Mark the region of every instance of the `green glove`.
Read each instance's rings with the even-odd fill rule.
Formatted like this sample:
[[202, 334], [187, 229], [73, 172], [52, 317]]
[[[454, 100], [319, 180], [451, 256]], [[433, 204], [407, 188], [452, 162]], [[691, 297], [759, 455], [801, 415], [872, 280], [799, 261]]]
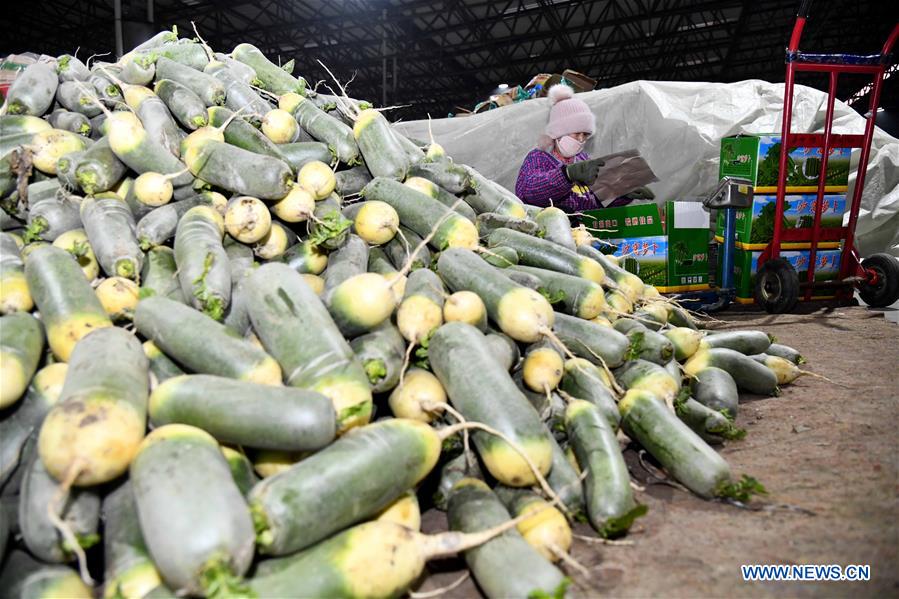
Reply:
[[573, 163], [564, 168], [567, 178], [574, 183], [581, 183], [589, 185], [595, 181], [598, 175], [599, 168], [605, 165], [603, 159], [593, 159]]
[[645, 187], [640, 187], [624, 195], [623, 197], [628, 199], [635, 200], [651, 200], [655, 198], [655, 196], [652, 191]]

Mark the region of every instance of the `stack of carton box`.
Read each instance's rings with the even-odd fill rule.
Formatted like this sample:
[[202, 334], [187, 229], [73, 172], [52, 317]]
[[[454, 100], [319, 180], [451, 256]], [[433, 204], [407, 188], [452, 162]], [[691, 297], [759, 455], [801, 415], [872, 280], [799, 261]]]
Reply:
[[708, 246], [709, 242], [709, 215], [698, 202], [682, 202], [668, 201], [662, 206], [652, 203], [631, 205], [586, 212], [582, 221], [597, 238], [596, 245], [605, 253], [613, 254], [618, 257], [622, 266], [662, 292], [677, 292], [708, 289], [709, 280]]
[[[775, 219], [776, 191], [781, 145], [778, 133], [724, 138], [721, 143], [719, 177], [732, 176], [748, 179], [754, 186], [753, 205], [737, 211], [735, 275], [738, 300], [748, 303], [752, 301], [759, 256], [772, 239]], [[783, 228], [809, 228], [813, 226], [817, 201], [816, 197], [821, 171], [821, 149], [799, 147], [790, 152], [787, 163], [787, 183], [782, 224]], [[829, 156], [822, 208], [821, 223], [823, 228], [840, 227], [847, 208], [846, 192], [848, 183], [850, 154], [850, 148], [834, 148]], [[839, 242], [820, 243], [816, 259], [816, 280], [830, 280], [837, 276], [841, 253]], [[809, 243], [781, 243], [781, 255], [797, 269], [801, 282], [807, 274], [810, 256]], [[716, 240], [723, 243], [724, 213], [719, 211], [716, 229]]]

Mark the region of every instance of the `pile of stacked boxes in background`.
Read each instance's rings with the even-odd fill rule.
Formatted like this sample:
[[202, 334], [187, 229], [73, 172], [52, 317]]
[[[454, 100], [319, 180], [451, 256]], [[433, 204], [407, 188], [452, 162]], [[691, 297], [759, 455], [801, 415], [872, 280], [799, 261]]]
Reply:
[[598, 239], [597, 244], [601, 251], [617, 256], [622, 267], [638, 276], [644, 281], [655, 286], [663, 293], [703, 290], [709, 287], [708, 247], [709, 243], [709, 216], [700, 202], [669, 201], [662, 205], [652, 203], [631, 205], [586, 212], [582, 221]]
[[[777, 178], [781, 146], [779, 134], [731, 137], [723, 139], [721, 145], [719, 177], [732, 176], [750, 180], [754, 187], [753, 206], [736, 211], [737, 233], [735, 263], [735, 283], [738, 301], [751, 304], [759, 256], [772, 239], [775, 220]], [[821, 165], [821, 149], [799, 148], [789, 153], [787, 183], [782, 228], [809, 228], [813, 226]], [[822, 228], [840, 227], [848, 207], [846, 194], [850, 167], [850, 148], [834, 148], [829, 155], [821, 220]], [[839, 242], [819, 243], [816, 261], [815, 278], [819, 281], [836, 279], [839, 270], [841, 251]], [[802, 282], [806, 279], [810, 257], [809, 243], [782, 243], [781, 256], [792, 264]], [[719, 211], [716, 230], [716, 241], [723, 242], [724, 214]]]

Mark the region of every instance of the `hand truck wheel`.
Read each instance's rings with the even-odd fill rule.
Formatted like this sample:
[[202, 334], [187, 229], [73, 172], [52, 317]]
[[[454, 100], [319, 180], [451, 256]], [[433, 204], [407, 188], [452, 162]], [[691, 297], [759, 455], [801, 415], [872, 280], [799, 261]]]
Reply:
[[789, 312], [793, 309], [798, 301], [799, 293], [799, 281], [797, 272], [787, 260], [782, 258], [768, 260], [759, 268], [756, 278], [754, 296], [756, 303], [761, 306], [769, 313], [776, 314]]
[[899, 300], [899, 260], [889, 254], [879, 253], [862, 260], [862, 268], [867, 271], [873, 271], [876, 275], [875, 283], [863, 282], [859, 284], [859, 295], [864, 302], [873, 307], [886, 307]]

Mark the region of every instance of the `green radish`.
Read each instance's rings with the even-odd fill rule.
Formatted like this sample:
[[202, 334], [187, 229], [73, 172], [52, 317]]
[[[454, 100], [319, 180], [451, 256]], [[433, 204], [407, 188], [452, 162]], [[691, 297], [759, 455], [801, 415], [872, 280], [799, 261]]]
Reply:
[[70, 81], [75, 80], [84, 81], [89, 78], [90, 72], [83, 62], [76, 57], [68, 54], [63, 54], [57, 58], [57, 64], [56, 68], [60, 81]]
[[527, 215], [523, 204], [518, 198], [482, 176], [472, 169], [468, 169], [472, 176], [471, 181], [476, 193], [465, 195], [465, 201], [477, 214], [492, 213], [519, 219], [525, 219]]
[[59, 80], [54, 68], [47, 62], [37, 62], [29, 65], [16, 76], [5, 95], [6, 112], [11, 115], [25, 115], [42, 116], [51, 106], [57, 91]]
[[544, 238], [572, 251], [576, 251], [576, 245], [573, 238], [571, 226], [568, 215], [560, 209], [555, 207], [544, 208], [536, 217], [535, 221], [541, 227], [544, 232]]
[[161, 383], [171, 378], [185, 374], [183, 370], [173, 361], [160, 350], [153, 341], [146, 341], [143, 345], [144, 351], [149, 361], [149, 369], [157, 384]]
[[89, 118], [97, 115], [101, 113], [101, 109], [95, 101], [95, 96], [82, 82], [72, 81], [69, 81], [60, 83], [56, 92], [56, 99], [59, 104], [67, 110], [78, 113]]
[[[491, 355], [483, 334], [472, 326], [462, 323], [448, 323], [439, 328], [431, 338], [428, 351], [431, 367], [446, 390], [451, 402], [465, 418], [486, 424], [496, 429], [521, 448], [542, 475], [548, 473], [551, 462], [551, 448], [539, 416], [517, 388], [509, 375]], [[525, 459], [514, 450], [507, 441], [479, 431], [474, 434], [474, 442], [488, 470], [499, 481], [510, 486], [522, 486], [533, 484], [536, 479]], [[491, 389], [492, 402], [480, 401], [484, 389]]]
[[47, 121], [56, 129], [68, 130], [70, 132], [89, 137], [91, 133], [91, 126], [89, 118], [83, 114], [62, 109], [57, 109], [47, 117]]
[[397, 311], [396, 320], [399, 330], [405, 340], [412, 344], [419, 344], [443, 323], [444, 290], [442, 281], [434, 272], [427, 269], [418, 269], [410, 274], [407, 281], [403, 299]]
[[383, 246], [385, 253], [395, 268], [402, 269], [408, 264], [412, 264], [412, 270], [430, 266], [432, 258], [427, 245], [422, 243], [423, 239], [412, 230], [400, 225], [395, 237]]
[[692, 377], [710, 366], [721, 368], [730, 374], [739, 389], [755, 394], [769, 396], [775, 396], [779, 394], [778, 381], [777, 376], [770, 368], [735, 350], [720, 348], [701, 349], [685, 363], [684, 368], [686, 375]]
[[[590, 245], [582, 245], [577, 247], [577, 253], [583, 256], [591, 258], [601, 265], [609, 279], [616, 283], [620, 291], [629, 302], [633, 303], [638, 298], [642, 296], [645, 285], [639, 277], [629, 272], [618, 266], [598, 250]], [[681, 322], [678, 326], [684, 326]]]
[[469, 220], [473, 222], [477, 221], [477, 215], [471, 207], [463, 201], [448, 192], [433, 182], [421, 177], [410, 177], [405, 180], [404, 184], [437, 200], [445, 206], [454, 210]]
[[451, 248], [442, 253], [438, 262], [438, 272], [450, 288], [455, 291], [464, 290], [475, 292], [483, 300], [490, 318], [498, 325], [503, 332], [518, 341], [529, 343], [536, 341], [553, 325], [555, 316], [549, 303], [537, 292], [517, 284], [499, 273], [494, 268], [483, 261], [473, 252], [460, 248]]
[[700, 348], [704, 349], [713, 348], [725, 348], [739, 352], [749, 356], [763, 353], [770, 347], [772, 340], [768, 334], [760, 331], [724, 331], [722, 332], [714, 332], [705, 336], [700, 344]]
[[145, 598], [149, 592], [159, 588], [165, 589], [147, 548], [140, 528], [132, 481], [126, 480], [104, 498], [102, 505], [104, 553], [104, 598], [111, 599], [116, 597], [133, 598]]
[[592, 403], [582, 400], [576, 400], [570, 403], [566, 411], [565, 424], [569, 439], [580, 467], [587, 474], [584, 483], [587, 516], [595, 530], [604, 538], [613, 538], [625, 534], [635, 519], [646, 512], [645, 506], [638, 506], [633, 497], [628, 470], [621, 452], [616, 434], [616, 429], [610, 426], [604, 414]]
[[622, 428], [629, 437], [642, 445], [667, 471], [676, 480], [701, 497], [709, 499], [718, 494], [723, 486], [729, 482], [731, 474], [728, 463], [674, 414], [660, 397], [645, 389], [630, 389], [619, 404], [622, 420]]
[[421, 576], [428, 560], [448, 556], [482, 544], [514, 526], [515, 520], [481, 532], [461, 535], [455, 531], [434, 535], [424, 535], [403, 525], [388, 521], [373, 521], [361, 524], [344, 531], [317, 545], [295, 555], [262, 562], [250, 584], [253, 591], [260, 597], [286, 597], [297, 596], [296, 580], [304, 581], [301, 595], [306, 596], [362, 598], [385, 598], [402, 596]]
[[68, 252], [74, 258], [89, 282], [99, 277], [99, 266], [86, 234], [83, 229], [73, 229], [62, 234], [54, 240], [53, 245]]
[[151, 49], [140, 51], [139, 54], [147, 54], [161, 56], [201, 72], [209, 61], [206, 51], [202, 45], [198, 43], [190, 42], [186, 40], [178, 40], [177, 43], [166, 43], [155, 46]]
[[610, 379], [604, 370], [584, 358], [571, 358], [565, 362], [560, 389], [574, 398], [588, 401], [594, 405], [605, 418], [613, 430], [617, 430], [620, 424], [620, 417], [615, 396], [610, 388]]
[[391, 411], [397, 418], [410, 419], [430, 423], [442, 415], [447, 398], [445, 389], [439, 380], [429, 371], [416, 367], [412, 367], [404, 374], [401, 385], [397, 386], [390, 395], [388, 401]]
[[153, 390], [150, 396], [148, 410], [151, 423], [156, 427], [174, 423], [191, 425], [204, 430], [221, 442], [251, 447], [288, 451], [304, 451], [321, 449], [333, 441], [336, 431], [336, 418], [331, 401], [320, 393], [293, 388], [264, 385], [207, 375], [186, 375], [168, 379]]
[[219, 63], [223, 65], [239, 80], [247, 84], [251, 84], [255, 81], [258, 81], [255, 69], [249, 65], [234, 59], [230, 55], [216, 52], [214, 55], [214, 60], [210, 63], [213, 67], [208, 66], [204, 67], [204, 71], [211, 72], [215, 69], [215, 63]]
[[209, 124], [215, 127], [224, 127], [222, 132], [226, 143], [237, 146], [245, 150], [258, 154], [266, 155], [281, 160], [294, 168], [286, 153], [281, 151], [281, 147], [277, 145], [251, 124], [242, 118], [234, 118], [235, 112], [223, 107], [209, 107], [205, 112], [208, 116]]
[[[609, 306], [610, 310], [607, 315], [614, 321], [624, 314], [633, 315], [633, 303], [627, 299], [626, 295], [619, 290], [620, 288], [610, 290], [606, 294], [606, 301]], [[643, 322], [645, 327], [648, 323]]]
[[40, 430], [38, 448], [42, 460], [49, 473], [62, 482], [64, 489], [70, 485], [87, 486], [108, 482], [124, 473], [144, 435], [146, 424], [146, 406], [149, 384], [147, 359], [140, 344], [133, 335], [119, 328], [102, 328], [84, 337], [77, 345], [69, 361], [69, 368], [60, 398], [47, 415]]
[[391, 131], [394, 137], [400, 145], [410, 166], [419, 162], [425, 158], [425, 154], [422, 147], [421, 147], [397, 130], [396, 127], [391, 127]]
[[328, 263], [328, 254], [324, 252], [317, 246], [306, 240], [298, 243], [287, 250], [278, 260], [281, 261], [300, 274], [319, 274], [324, 271]]
[[120, 62], [121, 68], [120, 78], [126, 83], [134, 85], [147, 85], [153, 81], [156, 72], [154, 59], [153, 61], [151, 56], [130, 53], [122, 57]]
[[[353, 524], [375, 515], [423, 479], [435, 466], [440, 455], [441, 441], [436, 431], [424, 423], [403, 419], [390, 419], [362, 427], [302, 461], [277, 476], [262, 481], [250, 492], [249, 499], [257, 531], [257, 542], [261, 552], [271, 555], [285, 555], [310, 546]], [[368, 483], [351, 494], [344, 493], [346, 484], [356, 481], [361, 477], [368, 477]]]
[[698, 351], [703, 338], [703, 334], [697, 330], [686, 327], [673, 327], [662, 332], [662, 333], [672, 344], [674, 348], [674, 356], [679, 361], [686, 360]]
[[151, 297], [141, 300], [135, 313], [134, 322], [141, 335], [152, 340], [165, 354], [192, 372], [228, 377], [261, 384], [276, 385], [281, 384], [281, 370], [273, 358], [250, 342], [232, 335], [226, 327], [201, 313], [175, 301], [162, 297]]
[[692, 397], [702, 404], [712, 409], [720, 412], [726, 410], [729, 415], [736, 416], [738, 409], [739, 396], [737, 386], [732, 376], [726, 371], [712, 366], [694, 372], [690, 381], [690, 388]]
[[420, 507], [416, 493], [414, 489], [411, 489], [379, 513], [375, 519], [377, 521], [394, 523], [403, 526], [412, 531], [420, 531], [421, 527], [421, 514]]
[[539, 225], [535, 222], [531, 220], [504, 215], [491, 212], [485, 212], [478, 215], [476, 221], [480, 237], [486, 241], [493, 232], [498, 229], [509, 229], [530, 235], [537, 235], [541, 230]]
[[140, 299], [157, 295], [164, 297], [186, 304], [187, 302], [178, 279], [176, 264], [173, 249], [166, 247], [161, 246], [148, 249], [141, 274]]
[[673, 344], [667, 337], [645, 328], [632, 330], [626, 334], [630, 342], [627, 359], [641, 359], [656, 363], [664, 366], [674, 359], [675, 353]]
[[210, 139], [199, 142], [195, 154], [187, 153], [186, 160], [191, 171], [195, 176], [211, 184], [240, 195], [245, 195], [262, 199], [279, 200], [288, 194], [294, 175], [286, 163], [278, 159], [248, 151], [241, 148]]
[[778, 384], [781, 385], [789, 384], [793, 382], [804, 373], [798, 366], [788, 359], [766, 354], [757, 355], [751, 356], [753, 360], [768, 367], [776, 375]]
[[[336, 184], [335, 189], [341, 197], [345, 197], [358, 194], [373, 179], [365, 166], [358, 166], [345, 170], [337, 171], [335, 174]], [[312, 159], [322, 160], [322, 157], [313, 157]], [[328, 150], [326, 145], [323, 150]], [[317, 151], [321, 152], [321, 148]]]
[[699, 330], [693, 318], [687, 310], [676, 305], [672, 305], [671, 308], [668, 321], [672, 326], [679, 327], [690, 328], [688, 329]]
[[321, 201], [317, 202], [312, 216], [307, 224], [308, 236], [307, 241], [325, 250], [335, 250], [343, 244], [350, 232], [352, 222], [342, 215], [340, 205], [332, 196]]
[[583, 513], [585, 506], [583, 486], [580, 474], [576, 469], [576, 460], [572, 463], [551, 433], [547, 430], [552, 450], [552, 464], [547, 480], [550, 487], [559, 498], [569, 511], [571, 515], [576, 517]]
[[[276, 147], [285, 160], [295, 172], [301, 171], [302, 167], [311, 162], [316, 161], [329, 165], [334, 165], [336, 160], [327, 144], [316, 141], [303, 141], [299, 142], [281, 144]], [[358, 189], [351, 193], [358, 193], [371, 178], [367, 173], [367, 169], [363, 167], [356, 167], [344, 173], [353, 172], [357, 169], [364, 170], [367, 176], [357, 183]], [[340, 176], [335, 173], [335, 186]], [[341, 192], [342, 196], [351, 194]]]
[[7, 233], [0, 233], [0, 316], [20, 311], [27, 312], [33, 308], [33, 300], [24, 273], [24, 264], [14, 237]]
[[626, 389], [637, 389], [649, 391], [655, 396], [661, 398], [667, 402], [673, 402], [681, 387], [679, 378], [674, 378], [663, 366], [639, 358], [628, 362], [614, 372], [617, 381]]
[[108, 108], [116, 108], [123, 100], [123, 94], [118, 85], [112, 79], [111, 71], [115, 70], [111, 65], [103, 66], [98, 65], [92, 68], [92, 73], [88, 81], [93, 90], [93, 95], [88, 89], [84, 96], [92, 96], [100, 101], [100, 104]]
[[4, 485], [18, 465], [27, 441], [35, 429], [39, 428], [46, 414], [58, 399], [67, 370], [66, 363], [55, 363], [44, 367], [35, 374], [21, 403], [0, 422], [0, 488]]
[[676, 380], [680, 381], [684, 378], [682, 373], [680, 364], [673, 358], [665, 364], [663, 366], [666, 371], [670, 376]]
[[4, 138], [8, 138], [23, 134], [34, 134], [43, 131], [49, 131], [55, 127], [45, 119], [39, 117], [25, 114], [13, 115], [15, 114], [4, 114], [0, 116], [0, 129]]
[[276, 95], [292, 92], [303, 94], [306, 88], [306, 82], [301, 78], [294, 77], [266, 58], [261, 51], [251, 44], [243, 43], [236, 46], [231, 54], [234, 59], [253, 68], [264, 89]]
[[558, 338], [574, 355], [604, 367], [613, 368], [620, 366], [625, 362], [630, 342], [626, 336], [616, 331], [590, 321], [556, 312], [554, 319], [553, 331]]
[[390, 179], [376, 177], [363, 189], [362, 194], [367, 200], [375, 200], [384, 202], [392, 206], [399, 216], [400, 222], [420, 235], [425, 237], [433, 235], [430, 244], [438, 249], [459, 247], [471, 249], [477, 247], [478, 239], [477, 230], [473, 223], [429, 196]]
[[76, 571], [64, 566], [49, 566], [35, 560], [23, 550], [13, 550], [8, 556], [0, 573], [0, 586], [8, 596], [26, 599], [49, 599], [53, 598], [80, 599], [93, 599], [91, 588], [83, 582]]
[[[562, 596], [570, 581], [537, 550], [526, 541], [518, 531], [508, 531], [502, 535], [465, 552], [466, 563], [486, 596], [491, 598], [510, 597]], [[497, 496], [480, 480], [465, 477], [453, 487], [450, 495], [447, 515], [450, 530], [471, 533], [488, 530], [510, 520], [510, 515]], [[519, 522], [518, 526], [546, 516], [545, 510]], [[514, 569], [516, 573], [513, 577], [507, 574]]]
[[205, 192], [188, 199], [169, 203], [152, 210], [145, 215], [137, 222], [136, 233], [140, 248], [146, 251], [152, 248], [160, 246], [165, 243], [175, 235], [180, 218], [189, 210], [195, 206], [206, 205], [214, 206], [225, 199], [215, 192]]
[[176, 81], [168, 79], [162, 79], [157, 81], [154, 87], [154, 91], [165, 104], [173, 115], [183, 127], [192, 131], [207, 125], [208, 121], [205, 104], [201, 98], [189, 88]]
[[306, 131], [316, 140], [327, 144], [331, 152], [336, 156], [338, 161], [352, 166], [360, 163], [359, 149], [351, 128], [339, 120], [331, 116], [318, 108], [309, 100], [301, 98], [293, 111], [294, 116], [302, 128]]
[[126, 175], [127, 167], [117, 157], [111, 148], [108, 137], [102, 137], [83, 153], [75, 169], [75, 177], [78, 184], [86, 194], [91, 195], [112, 189]]
[[[248, 310], [253, 327], [266, 349], [280, 363], [287, 385], [317, 391], [331, 398], [336, 411], [339, 432], [367, 423], [371, 417], [372, 397], [367, 375], [316, 293], [304, 282], [302, 276], [285, 264], [269, 263], [255, 270], [246, 283]], [[304, 340], [301, 345], [296, 342], [300, 337]]]
[[490, 247], [501, 246], [511, 247], [518, 252], [520, 264], [542, 268], [585, 278], [598, 284], [602, 284], [605, 278], [604, 270], [600, 264], [591, 258], [581, 256], [550, 241], [530, 236], [520, 232], [509, 229], [497, 229], [490, 235], [489, 242]]
[[231, 66], [235, 64], [247, 66], [232, 60], [228, 64], [215, 60], [204, 67], [204, 72], [218, 80], [223, 86], [225, 90], [225, 105], [229, 110], [248, 112], [257, 124], [263, 115], [272, 110], [272, 106], [260, 97], [248, 83], [256, 78], [255, 72], [250, 69], [250, 79], [245, 81], [239, 77]]
[[79, 211], [80, 206], [76, 196], [70, 196], [61, 192], [51, 197], [42, 199], [30, 198], [30, 208], [28, 214], [26, 234], [26, 241], [37, 239], [53, 241], [66, 232], [76, 229], [81, 226]]
[[764, 353], [786, 359], [797, 365], [800, 365], [806, 362], [805, 358], [796, 350], [793, 348], [782, 344], [772, 343], [765, 351]]
[[84, 151], [91, 141], [80, 135], [61, 129], [52, 129], [35, 133], [29, 146], [33, 167], [45, 174], [56, 175], [57, 160], [68, 153]]
[[[391, 282], [379, 274], [365, 272], [351, 276], [329, 290], [328, 281], [332, 280], [326, 273], [325, 301], [336, 325], [343, 334], [349, 338], [368, 332], [390, 318], [396, 307], [396, 297], [393, 291]], [[333, 257], [330, 263], [335, 266]]]
[[190, 173], [183, 172], [185, 165], [162, 145], [151, 137], [138, 118], [132, 112], [114, 112], [106, 118], [109, 125], [108, 133], [110, 149], [125, 165], [138, 173], [155, 172], [163, 174], [182, 173], [172, 181], [175, 186], [189, 185], [193, 179]]
[[225, 89], [221, 82], [207, 74], [169, 59], [161, 55], [156, 61], [156, 80], [172, 80], [184, 86], [197, 95], [206, 106], [221, 105], [225, 103]]
[[[499, 268], [507, 268], [518, 264], [518, 254], [513, 248], [498, 247], [481, 252], [482, 258], [489, 263]], [[537, 287], [540, 287], [539, 280], [529, 275], [529, 278], [537, 280]]]
[[353, 130], [354, 137], [367, 166], [373, 177], [385, 177], [400, 181], [404, 180], [410, 165], [402, 146], [395, 136], [386, 118], [378, 111], [374, 109], [366, 109], [356, 115]]
[[252, 561], [254, 550], [253, 524], [247, 504], [235, 483], [217, 442], [207, 433], [192, 426], [172, 424], [158, 428], [148, 435], [136, 453], [130, 471], [138, 517], [146, 545], [161, 576], [167, 585], [178, 593], [201, 595], [220, 593], [230, 596], [247, 593], [240, 577], [247, 571]]
[[675, 403], [676, 415], [704, 440], [709, 443], [720, 443], [726, 440], [742, 439], [747, 432], [743, 429], [737, 428], [726, 415], [703, 404], [691, 397]]
[[192, 305], [217, 321], [222, 319], [230, 301], [232, 282], [228, 259], [222, 243], [224, 223], [219, 213], [210, 206], [201, 205], [191, 208], [181, 216], [176, 229], [174, 250], [180, 284], [185, 297], [189, 299]]
[[164, 30], [157, 33], [149, 39], [134, 47], [126, 56], [128, 56], [152, 49], [158, 49], [162, 47], [170, 43], [179, 42], [181, 45], [187, 43], [187, 40], [178, 40], [177, 26], [173, 26], [172, 30]]
[[116, 199], [97, 199], [87, 196], [81, 203], [80, 214], [88, 239], [102, 269], [109, 276], [120, 276], [135, 280], [139, 278], [144, 258], [137, 241], [134, 218], [125, 203]]
[[124, 97], [128, 105], [136, 114], [147, 133], [149, 138], [165, 149], [175, 157], [180, 157], [180, 145], [183, 134], [165, 103], [151, 89], [139, 86], [129, 86], [120, 82], [124, 92]]
[[490, 352], [504, 368], [507, 372], [516, 366], [521, 356], [517, 343], [512, 339], [506, 335], [498, 332], [491, 332], [486, 335], [485, 340], [490, 347]]
[[397, 270], [384, 252], [382, 248], [378, 247], [369, 248], [368, 271], [377, 273], [383, 275], [398, 275], [399, 271]]
[[235, 241], [226, 244], [225, 249], [230, 265], [232, 284], [231, 302], [223, 322], [225, 326], [243, 336], [247, 336], [250, 331], [250, 324], [246, 301], [246, 293], [244, 284], [256, 265], [254, 259], [254, 252], [246, 246]]
[[[19, 527], [24, 542], [30, 553], [41, 560], [51, 563], [62, 563], [70, 561], [75, 557], [70, 548], [66, 544], [68, 540], [61, 537], [48, 514], [47, 506], [52, 504], [59, 491], [59, 484], [47, 471], [38, 455], [34, 454], [26, 468], [22, 482], [19, 501]], [[100, 505], [100, 497], [96, 489], [77, 489], [70, 494], [59, 516], [70, 528], [72, 533], [82, 547], [89, 547], [99, 540], [98, 529]]]
[[508, 270], [526, 273], [537, 277], [541, 285], [551, 297], [561, 297], [561, 305], [565, 312], [583, 319], [589, 320], [596, 317], [607, 308], [604, 291], [599, 284], [580, 277], [544, 269], [525, 266], [510, 266]]
[[102, 306], [113, 321], [127, 321], [131, 320], [139, 298], [140, 289], [134, 281], [118, 276], [104, 279], [95, 290]]
[[25, 260], [25, 276], [35, 304], [40, 313], [46, 330], [48, 343], [56, 358], [63, 361], [68, 361], [75, 344], [83, 337], [97, 328], [113, 326], [78, 264], [66, 251], [52, 246], [38, 248]]
[[358, 360], [362, 363], [374, 393], [381, 393], [389, 391], [396, 387], [399, 381], [402, 368], [405, 346], [404, 340], [396, 326], [387, 320], [367, 334], [357, 337], [349, 343]]
[[56, 171], [56, 176], [62, 188], [68, 190], [75, 190], [78, 186], [75, 176], [75, 170], [79, 161], [85, 152], [71, 152], [61, 157], [57, 160]]
[[221, 446], [222, 452], [228, 464], [235, 483], [244, 497], [248, 495], [250, 491], [260, 480], [253, 469], [253, 465], [243, 452], [225, 446]]
[[[441, 469], [437, 490], [433, 495], [434, 506], [441, 511], [447, 511], [449, 497], [455, 485], [464, 478], [469, 478], [483, 480], [483, 474], [476, 460], [471, 460], [462, 452], [457, 456], [444, 462]], [[577, 485], [580, 486], [580, 480]]]
[[454, 164], [451, 160], [428, 161], [423, 161], [412, 166], [409, 171], [409, 176], [422, 177], [435, 183], [452, 194], [461, 194], [471, 187], [471, 174], [462, 166]]

